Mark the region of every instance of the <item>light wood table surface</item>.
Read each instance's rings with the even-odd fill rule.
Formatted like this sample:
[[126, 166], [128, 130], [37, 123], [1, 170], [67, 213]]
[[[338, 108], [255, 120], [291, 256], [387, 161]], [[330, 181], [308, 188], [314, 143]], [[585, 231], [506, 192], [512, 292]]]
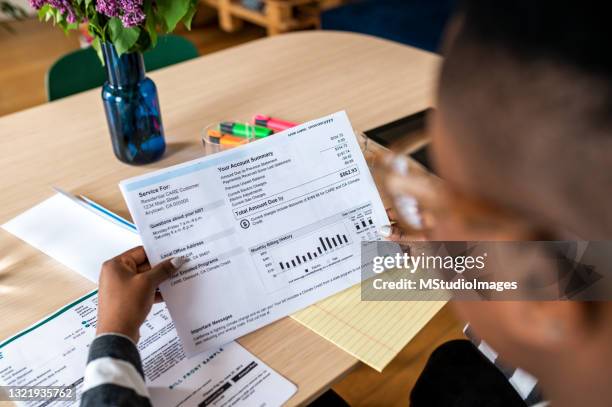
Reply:
[[[346, 109], [355, 129], [368, 130], [430, 106], [440, 58], [432, 54], [388, 41], [355, 34], [328, 32], [304, 32], [263, 39], [154, 72], [150, 76], [158, 86], [168, 148], [165, 158], [151, 166], [133, 167], [121, 163], [113, 156], [99, 89], [94, 90], [0, 118], [0, 225], [53, 194], [51, 186], [55, 185], [75, 193], [83, 194], [129, 219], [129, 214], [117, 186], [120, 180], [196, 158], [204, 154], [199, 135], [205, 125], [225, 119], [248, 120], [254, 113], [263, 113], [298, 122], [305, 121]], [[94, 288], [93, 284], [4, 231], [0, 229], [0, 340], [4, 339]], [[291, 405], [302, 404], [312, 399], [357, 365], [357, 360], [288, 317], [240, 339], [240, 343], [298, 386], [300, 391], [290, 401]]]

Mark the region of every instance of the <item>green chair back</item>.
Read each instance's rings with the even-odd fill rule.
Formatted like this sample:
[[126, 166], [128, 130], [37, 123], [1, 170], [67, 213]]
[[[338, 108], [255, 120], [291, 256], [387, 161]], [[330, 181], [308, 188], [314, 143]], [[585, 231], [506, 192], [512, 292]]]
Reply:
[[[48, 100], [53, 101], [77, 93], [101, 86], [106, 81], [106, 73], [92, 47], [72, 52], [63, 56], [54, 63], [48, 71], [46, 77], [46, 88]], [[147, 72], [158, 69], [195, 58], [199, 55], [196, 46], [190, 41], [183, 37], [175, 35], [166, 35], [159, 38], [157, 46], [153, 49], [144, 53], [144, 61]]]

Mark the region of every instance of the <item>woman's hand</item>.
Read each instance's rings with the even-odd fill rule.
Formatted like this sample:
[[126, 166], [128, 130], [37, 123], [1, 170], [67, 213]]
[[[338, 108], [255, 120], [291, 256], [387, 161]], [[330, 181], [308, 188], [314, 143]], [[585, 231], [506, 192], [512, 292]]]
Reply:
[[158, 286], [167, 279], [185, 263], [186, 259], [182, 257], [169, 259], [151, 268], [143, 248], [137, 247], [105, 262], [102, 267], [99, 282], [97, 334], [113, 333], [126, 335], [138, 343], [140, 327], [149, 313], [153, 304], [162, 300], [161, 295], [156, 291]]

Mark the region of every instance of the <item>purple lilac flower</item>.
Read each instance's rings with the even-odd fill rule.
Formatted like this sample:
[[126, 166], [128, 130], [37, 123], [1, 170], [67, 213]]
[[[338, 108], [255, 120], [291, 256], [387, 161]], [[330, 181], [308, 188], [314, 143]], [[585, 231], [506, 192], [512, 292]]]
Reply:
[[143, 5], [143, 0], [118, 0], [119, 3], [121, 8], [125, 10], [130, 10], [141, 9]]
[[[97, 12], [111, 18], [120, 18], [124, 27], [128, 28], [140, 25], [145, 21], [146, 16], [143, 10], [143, 0], [96, 0], [95, 8]], [[31, 6], [37, 10], [48, 4], [59, 11], [66, 19], [67, 23], [74, 23], [78, 21], [77, 15], [72, 5], [70, 0], [29, 0]]]
[[135, 10], [126, 11], [121, 18], [123, 26], [127, 28], [137, 26], [144, 22], [146, 17], [143, 11], [139, 9]]
[[47, 3], [54, 8], [58, 10], [61, 14], [65, 16], [67, 23], [73, 23], [77, 22], [77, 16], [71, 3], [69, 0], [30, 0], [30, 5], [37, 10], [44, 6], [46, 2]]
[[46, 2], [46, 0], [29, 0], [31, 7], [37, 10], [39, 10]]
[[143, 11], [143, 0], [97, 0], [96, 5], [96, 10], [100, 13], [110, 18], [117, 17], [121, 19], [123, 26], [127, 28], [137, 26], [144, 22], [146, 17]]
[[120, 13], [120, 9], [117, 0], [97, 0], [95, 8], [96, 8], [96, 11], [108, 17], [119, 17]]
[[140, 24], [144, 21], [146, 17], [142, 9], [143, 4], [143, 0], [118, 0], [120, 7], [123, 12], [122, 19], [121, 17], [122, 22], [125, 27], [132, 27], [136, 26]]

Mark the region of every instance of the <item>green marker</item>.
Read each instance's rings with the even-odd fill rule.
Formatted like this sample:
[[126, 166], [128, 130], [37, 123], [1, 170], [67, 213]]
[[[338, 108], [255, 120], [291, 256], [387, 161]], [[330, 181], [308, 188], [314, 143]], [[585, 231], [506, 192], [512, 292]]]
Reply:
[[220, 129], [222, 133], [244, 138], [264, 138], [269, 136], [273, 134], [273, 130], [260, 126], [240, 123], [234, 122], [224, 122], [220, 124]]

